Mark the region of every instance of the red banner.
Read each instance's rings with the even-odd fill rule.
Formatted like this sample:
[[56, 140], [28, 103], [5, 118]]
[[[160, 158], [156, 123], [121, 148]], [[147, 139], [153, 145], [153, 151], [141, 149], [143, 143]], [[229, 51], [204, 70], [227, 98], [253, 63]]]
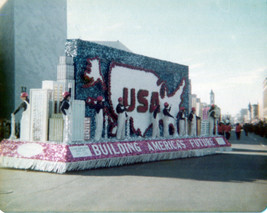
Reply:
[[158, 140], [129, 141], [113, 142], [90, 143], [70, 145], [62, 144], [54, 144], [50, 142], [46, 143], [42, 142], [28, 142], [4, 140], [0, 143], [0, 157], [7, 157], [42, 160], [57, 162], [70, 162], [85, 161], [97, 159], [111, 158], [133, 156], [151, 154], [155, 153], [174, 152], [193, 150], [223, 147], [228, 147], [232, 145], [224, 138], [219, 136], [217, 137], [189, 138]]

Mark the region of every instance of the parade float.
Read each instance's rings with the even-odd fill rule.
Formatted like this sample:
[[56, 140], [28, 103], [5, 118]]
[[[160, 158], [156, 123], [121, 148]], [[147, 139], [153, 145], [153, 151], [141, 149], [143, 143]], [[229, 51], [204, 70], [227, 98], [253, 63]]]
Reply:
[[[29, 94], [29, 104], [27, 108], [27, 119], [21, 120], [21, 137], [16, 139], [14, 127], [15, 120], [12, 115], [13, 122], [10, 139], [4, 139], [0, 144], [0, 162], [2, 167], [36, 170], [61, 173], [73, 170], [80, 170], [162, 160], [204, 156], [231, 149], [231, 144], [223, 137], [216, 134], [209, 135], [209, 122], [202, 120], [201, 132], [191, 134], [196, 130], [191, 129], [187, 118], [190, 112], [189, 105], [189, 93], [188, 66], [173, 63], [143, 56], [117, 49], [78, 39], [79, 40], [67, 40], [65, 50], [65, 56], [60, 56], [57, 68], [57, 81], [44, 80], [40, 89], [31, 88]], [[62, 94], [67, 94], [69, 106], [67, 112], [62, 113]], [[181, 108], [185, 112], [183, 128], [178, 124], [177, 115]], [[123, 128], [119, 127], [120, 114], [117, 109], [119, 101], [124, 108], [122, 122]], [[167, 106], [170, 117], [166, 118], [163, 111]], [[154, 127], [158, 127], [157, 134], [153, 133]], [[101, 102], [100, 110], [96, 110], [96, 106]], [[118, 131], [123, 133], [118, 137]], [[192, 122], [196, 122], [196, 115], [193, 120]], [[158, 110], [155, 117], [155, 109]]]

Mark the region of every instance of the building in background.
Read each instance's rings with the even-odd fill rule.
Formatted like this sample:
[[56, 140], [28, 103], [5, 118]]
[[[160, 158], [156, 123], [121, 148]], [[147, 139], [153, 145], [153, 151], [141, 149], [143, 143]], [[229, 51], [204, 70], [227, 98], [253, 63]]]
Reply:
[[102, 45], [118, 49], [123, 50], [129, 52], [133, 52], [122, 43], [118, 40], [116, 41], [92, 41], [92, 42]]
[[[195, 107], [196, 109], [196, 115], [200, 117], [201, 117], [202, 120], [204, 120], [208, 119], [208, 111], [213, 104], [216, 105], [215, 103], [215, 94], [212, 89], [210, 93], [210, 104], [204, 103], [202, 103], [200, 98], [198, 98], [196, 94], [193, 94], [189, 95], [189, 106], [191, 106], [190, 109], [190, 111], [192, 107]], [[219, 120], [221, 120], [221, 110], [219, 106], [216, 106], [219, 116]], [[190, 84], [189, 89], [189, 90], [191, 89]]]
[[0, 10], [1, 15], [0, 26], [0, 95], [4, 101], [0, 101], [0, 118], [10, 118], [11, 113], [20, 103], [20, 98], [21, 87], [26, 87], [29, 94], [29, 88], [40, 88], [42, 80], [47, 80], [49, 79], [56, 80], [56, 70], [59, 56], [64, 55], [64, 51], [67, 34], [67, 0], [8, 0], [1, 5]]
[[252, 122], [255, 122], [259, 120], [259, 105], [257, 104], [252, 104], [251, 107], [251, 114]]
[[[195, 94], [191, 94], [191, 108], [194, 107], [196, 108], [197, 100], [197, 95]], [[191, 112], [191, 109], [190, 110]]]
[[196, 100], [196, 114], [200, 117], [202, 117], [202, 113], [203, 115], [202, 111], [202, 107], [201, 100], [202, 99], [198, 98]]
[[263, 121], [264, 120], [263, 111], [263, 98], [260, 98], [258, 101], [258, 111], [259, 109], [258, 116], [259, 120]]
[[240, 112], [237, 117], [237, 122], [242, 123], [248, 123], [249, 122], [248, 109], [244, 109], [246, 108], [242, 109], [241, 108]]
[[[196, 94], [193, 94], [189, 95], [189, 105], [191, 105], [190, 109], [191, 111], [191, 107], [195, 107], [196, 109], [196, 115], [200, 117], [201, 117], [201, 124], [199, 127], [198, 132], [200, 133], [201, 131], [201, 135], [209, 135], [209, 122], [208, 117], [209, 111], [212, 105], [215, 105], [216, 107], [216, 115], [218, 120], [216, 121], [222, 121], [226, 122], [226, 120], [232, 120], [232, 118], [230, 115], [222, 118], [221, 112], [221, 108], [215, 104], [215, 94], [212, 89], [210, 93], [210, 104], [204, 103], [202, 103], [200, 98], [198, 98]], [[190, 85], [189, 87], [189, 91], [191, 89]]]
[[[191, 106], [190, 111], [193, 106], [196, 110], [196, 115], [202, 118], [203, 116], [203, 103], [201, 103], [201, 99], [196, 96], [198, 95], [194, 94], [191, 94], [191, 104], [190, 104]], [[205, 106], [206, 106], [205, 102], [204, 105]]]
[[215, 95], [213, 91], [214, 90], [211, 90], [210, 95], [210, 105], [214, 105], [215, 103]]
[[263, 110], [263, 118], [266, 122], [267, 120], [267, 79], [266, 77], [263, 83], [263, 108], [262, 106]]
[[249, 103], [248, 108], [247, 116], [247, 120], [249, 123], [253, 123], [258, 121], [259, 119], [259, 105], [257, 104], [253, 104]]

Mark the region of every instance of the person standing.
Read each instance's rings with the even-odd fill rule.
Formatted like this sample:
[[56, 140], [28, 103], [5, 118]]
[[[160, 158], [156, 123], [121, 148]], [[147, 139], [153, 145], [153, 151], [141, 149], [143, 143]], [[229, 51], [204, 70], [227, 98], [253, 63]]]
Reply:
[[237, 140], [240, 140], [241, 130], [242, 127], [241, 126], [238, 122], [236, 125], [235, 131]]
[[200, 119], [200, 117], [196, 116], [195, 111], [196, 111], [195, 107], [192, 107], [192, 109], [188, 118], [188, 119], [190, 122], [190, 136], [197, 136], [197, 119]]
[[119, 99], [118, 97], [118, 102], [119, 102], [116, 108], [116, 111], [118, 115], [118, 127], [117, 129], [116, 138], [120, 140], [120, 139], [124, 139], [125, 137], [125, 123], [127, 115], [126, 112], [127, 109], [126, 108], [123, 104], [123, 99], [121, 96]]
[[224, 136], [224, 124], [221, 122], [219, 122], [218, 129], [218, 134]]
[[209, 118], [209, 123], [210, 127], [209, 130], [209, 134], [210, 136], [214, 135], [214, 132], [216, 135], [215, 128], [216, 118], [215, 105], [213, 105], [215, 104], [211, 105], [211, 107], [208, 112]]
[[243, 126], [244, 132], [245, 132], [245, 136], [248, 136], [248, 124], [246, 122]]
[[231, 136], [231, 125], [229, 121], [226, 121], [226, 124], [224, 130], [226, 139], [229, 140]]
[[95, 136], [95, 140], [100, 140], [101, 136], [102, 138], [103, 124], [104, 117], [103, 112], [104, 106], [103, 102], [103, 98], [102, 96], [98, 96], [97, 99], [97, 104], [92, 107], [94, 108], [96, 112], [96, 116], [95, 117], [96, 123]]
[[172, 118], [174, 118], [170, 113], [171, 107], [168, 106], [170, 105], [166, 102], [164, 103], [163, 116], [164, 116], [163, 119], [163, 136], [165, 137], [169, 137], [169, 120], [170, 116]]
[[63, 114], [64, 125], [63, 134], [63, 142], [67, 143], [68, 142], [71, 140], [71, 117], [70, 119], [71, 113], [71, 109], [70, 104], [71, 94], [67, 91], [63, 93], [63, 101], [61, 102], [60, 109]]
[[22, 102], [19, 106], [11, 115], [13, 118], [17, 112], [18, 113], [22, 108], [23, 110], [23, 111], [20, 124], [20, 139], [23, 140], [29, 140], [30, 138], [30, 106], [29, 102], [28, 95], [26, 92], [22, 92], [20, 97], [22, 101]]
[[152, 116], [152, 126], [153, 124], [152, 131], [152, 138], [160, 137], [159, 122], [159, 115], [158, 115], [160, 111], [160, 105], [156, 105], [158, 106], [155, 106]]
[[186, 133], [185, 128], [186, 130], [185, 123], [186, 115], [185, 108], [183, 107], [181, 107], [180, 110], [177, 115], [179, 133], [180, 136], [185, 136]]

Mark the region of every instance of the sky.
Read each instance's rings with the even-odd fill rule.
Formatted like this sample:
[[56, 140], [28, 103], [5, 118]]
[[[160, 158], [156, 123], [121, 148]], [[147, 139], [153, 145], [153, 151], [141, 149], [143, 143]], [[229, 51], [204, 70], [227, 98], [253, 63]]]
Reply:
[[263, 104], [263, 82], [267, 75], [267, 0], [68, 0], [68, 38], [77, 38], [90, 41], [120, 41], [134, 53], [189, 66], [189, 75], [192, 85], [192, 92], [203, 102], [210, 103], [210, 91], [215, 92], [215, 104], [221, 108], [222, 114], [237, 114], [243, 108], [248, 108], [248, 104]]

